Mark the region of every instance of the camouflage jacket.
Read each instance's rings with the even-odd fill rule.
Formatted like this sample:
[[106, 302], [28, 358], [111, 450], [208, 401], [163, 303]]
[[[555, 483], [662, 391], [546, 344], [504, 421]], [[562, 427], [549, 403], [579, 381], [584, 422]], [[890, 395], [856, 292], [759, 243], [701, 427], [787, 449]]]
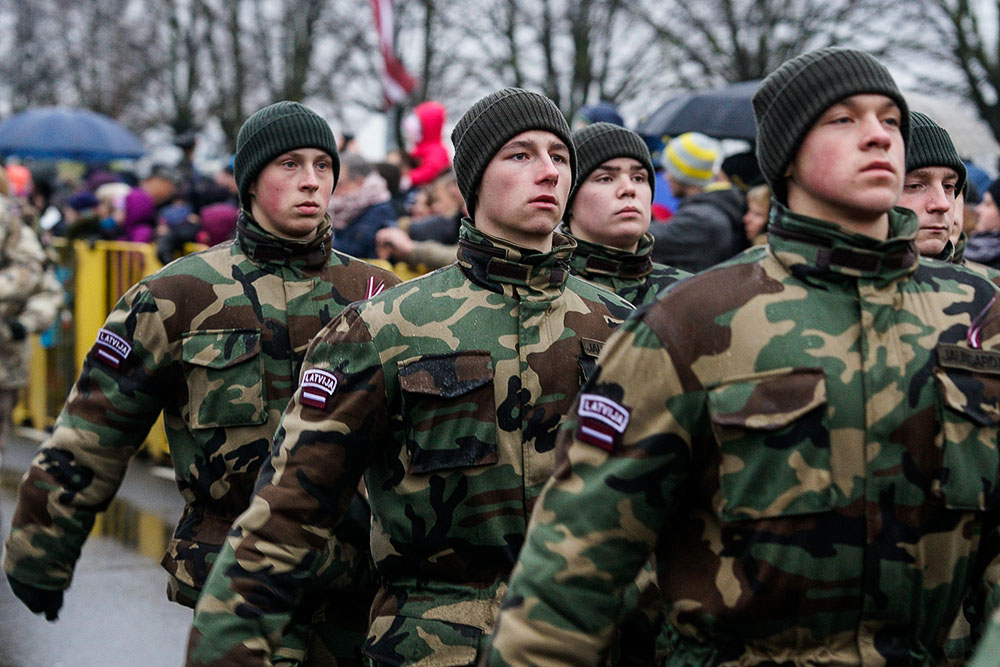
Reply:
[[989, 621], [982, 639], [977, 646], [975, 654], [971, 662], [969, 662], [969, 667], [996, 667], [1000, 654], [1000, 608], [993, 615]]
[[265, 460], [282, 411], [295, 390], [302, 361], [312, 336], [349, 304], [398, 281], [393, 274], [330, 250], [330, 225], [312, 242], [285, 241], [267, 234], [251, 219], [242, 217], [237, 238], [173, 262], [128, 290], [108, 317], [59, 416], [52, 436], [42, 445], [23, 481], [3, 559], [3, 570], [20, 581], [45, 589], [68, 588], [73, 568], [96, 514], [106, 508], [123, 478], [129, 461], [162, 411], [177, 483], [187, 505], [161, 564], [172, 576], [170, 597], [191, 607], [190, 589], [199, 590], [232, 522], [247, 507], [260, 465]]
[[308, 354], [301, 386], [281, 421], [272, 457], [262, 471], [250, 509], [238, 519], [197, 606], [188, 657], [190, 664], [260, 664], [311, 573], [315, 550], [322, 546], [363, 473], [373, 511], [372, 551], [383, 585], [373, 605], [366, 653], [380, 664], [472, 665], [493, 628], [509, 574], [521, 547], [529, 513], [553, 468], [556, 431], [605, 340], [632, 307], [612, 293], [570, 275], [566, 261], [575, 244], [558, 234], [552, 253], [531, 252], [483, 234], [464, 221], [457, 263], [403, 284], [361, 304], [351, 306], [316, 338]]
[[964, 255], [967, 239], [966, 234], [962, 232], [957, 243], [953, 247], [951, 255], [948, 261], [965, 267], [985, 278], [989, 280], [1000, 288], [1000, 270], [981, 263], [968, 260]]
[[560, 435], [556, 472], [537, 505], [495, 636], [489, 664], [596, 663], [609, 640], [620, 593], [654, 548], [667, 617], [677, 639], [666, 665], [836, 664], [841, 665], [937, 665], [947, 633], [967, 593], [992, 608], [1000, 598], [997, 535], [1000, 401], [1000, 306], [995, 286], [958, 266], [918, 258], [913, 241], [918, 223], [911, 212], [896, 208], [890, 213], [891, 239], [882, 242], [843, 231], [831, 223], [795, 216], [773, 203], [768, 247], [756, 248], [678, 284], [626, 322], [609, 342]]
[[570, 260], [571, 272], [585, 280], [609, 289], [636, 306], [651, 303], [662, 289], [691, 274], [685, 271], [652, 262], [653, 238], [648, 233], [643, 236], [635, 253], [585, 241], [568, 233], [577, 243], [577, 247]]
[[[46, 293], [53, 287], [45, 279], [46, 273], [44, 269], [46, 257], [37, 236], [31, 228], [22, 222], [12, 209], [8, 199], [0, 195], [0, 390], [13, 390], [28, 385], [29, 340], [12, 340], [8, 327], [2, 323], [7, 320], [19, 320], [29, 333], [36, 333], [48, 327], [54, 318], [59, 302], [55, 301], [53, 309], [46, 307], [51, 301], [44, 298]], [[33, 309], [26, 311], [26, 306], [36, 293], [39, 297]]]

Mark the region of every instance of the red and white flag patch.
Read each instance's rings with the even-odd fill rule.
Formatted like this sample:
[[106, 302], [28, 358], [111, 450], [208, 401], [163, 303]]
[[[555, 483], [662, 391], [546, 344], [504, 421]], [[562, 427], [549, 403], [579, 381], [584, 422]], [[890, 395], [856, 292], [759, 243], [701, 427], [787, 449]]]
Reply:
[[103, 328], [98, 331], [95, 348], [95, 353], [102, 362], [117, 370], [129, 355], [132, 349], [131, 344], [123, 338], [106, 329]]
[[579, 421], [577, 436], [582, 441], [610, 452], [619, 444], [628, 424], [631, 410], [607, 398], [594, 394], [581, 394], [577, 410]]
[[384, 291], [385, 285], [384, 281], [379, 281], [376, 285], [375, 277], [370, 275], [367, 285], [367, 299], [370, 299]]
[[300, 403], [320, 409], [326, 408], [337, 387], [338, 381], [335, 375], [327, 371], [319, 369], [309, 369], [304, 373], [301, 385], [301, 392]]

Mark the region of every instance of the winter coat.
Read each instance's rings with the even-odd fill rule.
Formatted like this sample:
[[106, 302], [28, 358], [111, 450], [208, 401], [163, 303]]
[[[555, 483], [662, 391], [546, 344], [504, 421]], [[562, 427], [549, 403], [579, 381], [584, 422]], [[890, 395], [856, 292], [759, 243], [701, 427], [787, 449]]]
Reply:
[[739, 191], [733, 188], [711, 189], [684, 199], [668, 222], [651, 225], [650, 232], [654, 237], [653, 261], [690, 272], [695, 273], [732, 257], [749, 246], [742, 220], [745, 209], [745, 202]]

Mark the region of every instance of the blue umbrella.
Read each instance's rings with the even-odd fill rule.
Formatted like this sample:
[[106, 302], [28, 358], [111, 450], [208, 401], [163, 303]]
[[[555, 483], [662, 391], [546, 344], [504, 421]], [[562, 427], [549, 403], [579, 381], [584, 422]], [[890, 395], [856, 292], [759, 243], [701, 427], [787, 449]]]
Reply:
[[658, 137], [666, 136], [671, 137], [690, 131], [696, 131], [720, 139], [730, 138], [751, 141], [756, 139], [756, 125], [751, 100], [759, 85], [758, 80], [735, 83], [713, 90], [687, 92], [668, 100], [642, 120], [636, 130], [639, 135]]
[[87, 162], [101, 162], [116, 159], [132, 159], [140, 157], [146, 150], [136, 136], [108, 116], [84, 109], [53, 107], [40, 107], [21, 112], [0, 123], [0, 154], [28, 157], [77, 160]]

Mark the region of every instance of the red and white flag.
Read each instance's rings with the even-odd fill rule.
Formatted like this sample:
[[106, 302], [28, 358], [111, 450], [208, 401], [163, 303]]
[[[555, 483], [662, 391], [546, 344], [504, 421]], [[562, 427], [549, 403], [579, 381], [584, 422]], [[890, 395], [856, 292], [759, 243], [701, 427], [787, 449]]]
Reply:
[[391, 106], [401, 103], [416, 86], [416, 81], [407, 71], [400, 60], [395, 55], [393, 35], [394, 33], [392, 0], [371, 0], [378, 37], [380, 50], [383, 57], [384, 65], [381, 75], [383, 93], [387, 106]]

